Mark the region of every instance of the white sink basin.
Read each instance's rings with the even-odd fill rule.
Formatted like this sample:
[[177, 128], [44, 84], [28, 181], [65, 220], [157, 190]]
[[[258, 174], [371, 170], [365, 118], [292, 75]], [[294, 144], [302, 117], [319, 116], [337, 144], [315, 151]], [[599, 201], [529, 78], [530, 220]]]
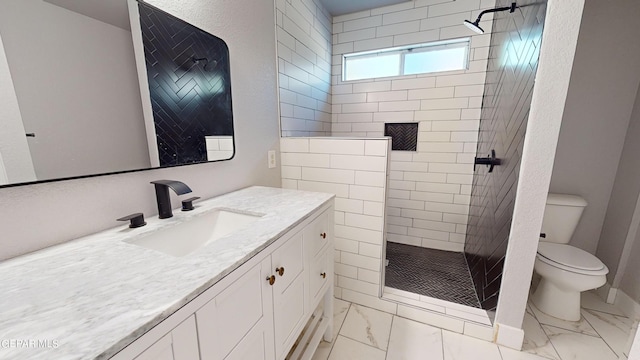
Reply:
[[238, 230], [245, 228], [261, 217], [260, 216], [239, 213], [226, 210], [214, 210], [197, 216], [180, 224], [127, 240], [124, 242], [159, 251], [174, 256], [179, 257], [187, 255], [213, 241]]

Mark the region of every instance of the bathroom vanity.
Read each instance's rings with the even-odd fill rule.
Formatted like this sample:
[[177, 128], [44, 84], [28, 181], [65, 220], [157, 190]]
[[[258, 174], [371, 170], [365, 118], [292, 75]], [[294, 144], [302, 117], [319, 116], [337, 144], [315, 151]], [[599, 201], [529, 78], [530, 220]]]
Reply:
[[[0, 359], [196, 359], [283, 359], [291, 352], [289, 358], [309, 359], [323, 336], [330, 341], [332, 334], [333, 265], [333, 195], [263, 187], [251, 187], [197, 203], [194, 211], [176, 213], [171, 219], [147, 219], [149, 225], [133, 229], [122, 226], [0, 263], [0, 283], [4, 292], [0, 296], [0, 340], [14, 342], [0, 348]], [[187, 241], [202, 235], [197, 227], [208, 223], [223, 235], [201, 243]], [[157, 246], [158, 242], [167, 241], [164, 234], [171, 234], [178, 246]]]

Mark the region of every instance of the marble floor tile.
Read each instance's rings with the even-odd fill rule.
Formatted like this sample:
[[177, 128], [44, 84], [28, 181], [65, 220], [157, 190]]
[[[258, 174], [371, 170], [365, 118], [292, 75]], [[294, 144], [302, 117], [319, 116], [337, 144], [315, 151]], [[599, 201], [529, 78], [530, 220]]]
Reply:
[[523, 322], [524, 338], [522, 352], [534, 354], [547, 359], [557, 360], [561, 360], [558, 354], [551, 343], [548, 337], [536, 319], [527, 311]]
[[535, 305], [531, 303], [531, 309], [533, 312], [535, 317], [540, 324], [552, 326], [568, 330], [575, 332], [594, 336], [598, 336], [597, 332], [593, 328], [582, 316], [580, 320], [576, 322], [562, 320], [546, 314], [539, 310]]
[[537, 355], [525, 352], [523, 352], [508, 348], [499, 346], [499, 349], [502, 356], [502, 360], [548, 360], [547, 358]]
[[329, 356], [333, 346], [333, 343], [329, 343], [322, 340], [313, 355], [312, 360], [327, 360]]
[[351, 303], [340, 299], [334, 299], [334, 307], [333, 311], [334, 315], [334, 320], [333, 318], [334, 323], [333, 340], [337, 338], [339, 332], [346, 317]]
[[444, 360], [501, 360], [502, 358], [497, 345], [488, 342], [463, 335], [443, 330], [443, 344]]
[[582, 314], [597, 332], [602, 339], [610, 346], [617, 355], [622, 356], [629, 338], [629, 334], [632, 324], [630, 319], [622, 316], [617, 316], [612, 314], [586, 309], [582, 309]]
[[394, 317], [390, 337], [386, 360], [416, 360], [420, 359], [439, 360], [443, 360], [442, 339], [442, 331], [438, 328], [399, 317]]
[[329, 360], [385, 360], [386, 353], [382, 350], [370, 346], [343, 336], [338, 336], [334, 346], [329, 357]]
[[334, 298], [333, 311], [334, 322], [333, 337], [332, 342], [321, 341], [317, 349], [312, 358], [312, 360], [327, 360], [334, 343], [338, 335], [342, 325], [346, 316], [351, 303], [340, 299]]
[[612, 304], [607, 304], [598, 294], [593, 291], [589, 291], [581, 293], [581, 308], [587, 309], [594, 310], [611, 314], [621, 316], [625, 316], [623, 312]]
[[583, 334], [551, 326], [541, 325], [560, 356], [562, 360], [618, 360], [618, 357], [601, 338]]
[[348, 312], [345, 320], [340, 330], [340, 334], [346, 337], [383, 350], [387, 350], [393, 315], [377, 310], [354, 304], [352, 304]]

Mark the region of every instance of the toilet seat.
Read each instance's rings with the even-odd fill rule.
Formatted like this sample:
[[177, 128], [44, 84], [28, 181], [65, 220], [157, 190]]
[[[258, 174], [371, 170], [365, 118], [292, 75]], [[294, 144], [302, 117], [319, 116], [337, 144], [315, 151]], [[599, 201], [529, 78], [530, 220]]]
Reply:
[[585, 251], [569, 245], [553, 243], [541, 242], [539, 245], [537, 258], [541, 261], [558, 268], [576, 273], [588, 275], [603, 275], [608, 273], [608, 268], [596, 257]]

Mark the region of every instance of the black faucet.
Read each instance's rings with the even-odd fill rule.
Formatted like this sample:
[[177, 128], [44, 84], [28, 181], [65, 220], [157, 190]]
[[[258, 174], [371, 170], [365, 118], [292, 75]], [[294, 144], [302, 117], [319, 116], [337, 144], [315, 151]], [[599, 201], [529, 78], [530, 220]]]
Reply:
[[178, 195], [182, 195], [193, 191], [185, 184], [179, 181], [169, 180], [159, 180], [150, 182], [155, 185], [155, 187], [158, 209], [158, 217], [161, 219], [169, 218], [173, 216], [169, 193], [168, 189], [170, 188]]

